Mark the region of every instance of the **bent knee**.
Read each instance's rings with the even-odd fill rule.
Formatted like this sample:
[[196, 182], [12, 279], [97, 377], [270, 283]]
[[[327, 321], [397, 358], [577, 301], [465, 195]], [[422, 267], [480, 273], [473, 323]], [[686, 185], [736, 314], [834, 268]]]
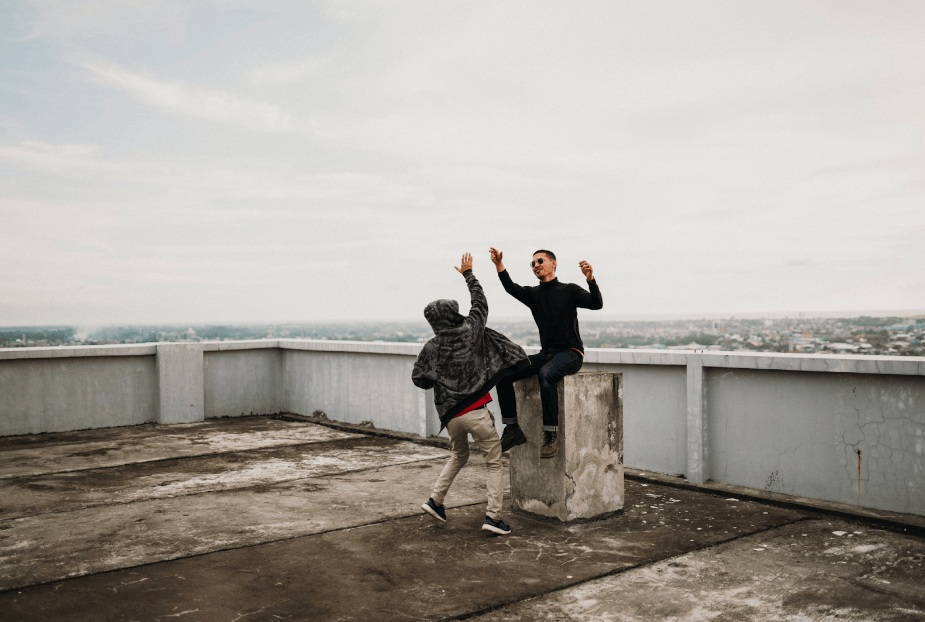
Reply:
[[553, 372], [545, 371], [541, 371], [537, 376], [538, 381], [541, 386], [551, 386], [555, 384], [558, 380], [561, 375]]

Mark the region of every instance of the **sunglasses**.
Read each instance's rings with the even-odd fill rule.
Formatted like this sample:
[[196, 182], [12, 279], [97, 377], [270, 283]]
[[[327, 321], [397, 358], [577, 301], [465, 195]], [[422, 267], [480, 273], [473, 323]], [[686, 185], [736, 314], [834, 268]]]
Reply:
[[544, 258], [539, 258], [535, 260], [530, 262], [530, 267], [532, 268], [536, 266], [534, 265], [541, 265], [545, 262]]

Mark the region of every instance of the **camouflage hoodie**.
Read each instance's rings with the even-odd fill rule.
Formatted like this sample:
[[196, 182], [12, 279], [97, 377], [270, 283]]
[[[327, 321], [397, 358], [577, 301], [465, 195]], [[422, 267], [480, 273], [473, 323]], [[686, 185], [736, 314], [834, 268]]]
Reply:
[[481, 286], [471, 270], [467, 270], [464, 274], [471, 298], [471, 308], [468, 316], [461, 316], [457, 301], [442, 299], [434, 301], [425, 306], [424, 314], [436, 335], [424, 345], [415, 363], [412, 375], [413, 384], [423, 389], [433, 388], [435, 405], [443, 428], [457, 414], [476, 401], [497, 384], [499, 380], [513, 371], [529, 364], [526, 354], [522, 348], [494, 330], [486, 327], [488, 311], [487, 301]]

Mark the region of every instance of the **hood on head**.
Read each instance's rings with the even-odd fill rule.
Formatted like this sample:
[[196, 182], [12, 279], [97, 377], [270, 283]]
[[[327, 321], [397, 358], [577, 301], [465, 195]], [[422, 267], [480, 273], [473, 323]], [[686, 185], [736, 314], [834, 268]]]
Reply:
[[448, 328], [452, 328], [458, 326], [463, 323], [464, 318], [459, 312], [459, 307], [456, 300], [439, 299], [432, 302], [427, 305], [424, 310], [424, 315], [435, 333]]

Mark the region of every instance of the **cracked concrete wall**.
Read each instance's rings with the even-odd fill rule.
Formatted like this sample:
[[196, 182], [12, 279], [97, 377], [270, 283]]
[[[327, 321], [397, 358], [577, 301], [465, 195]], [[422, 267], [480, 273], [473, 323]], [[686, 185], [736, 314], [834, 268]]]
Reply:
[[228, 351], [213, 351], [204, 353], [204, 374], [205, 418], [243, 416], [253, 414], [273, 414], [282, 411], [282, 350], [275, 348]]
[[869, 375], [718, 369], [705, 369], [706, 403], [710, 445], [709, 468], [713, 481], [884, 510], [925, 515], [925, 388], [925, 378], [918, 376]]

